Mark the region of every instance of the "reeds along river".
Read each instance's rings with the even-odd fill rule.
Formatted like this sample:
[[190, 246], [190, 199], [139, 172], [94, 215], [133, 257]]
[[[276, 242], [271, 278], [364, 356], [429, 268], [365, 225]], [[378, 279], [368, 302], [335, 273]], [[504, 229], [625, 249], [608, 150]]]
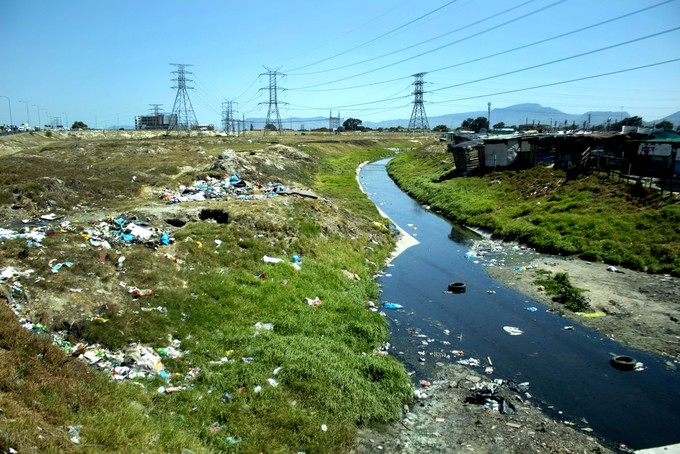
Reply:
[[[489, 277], [483, 267], [464, 258], [474, 233], [469, 234], [421, 206], [400, 190], [386, 174], [386, 159], [365, 165], [359, 173], [360, 184], [369, 197], [386, 215], [418, 240], [419, 244], [406, 250], [393, 261], [379, 280], [382, 289], [381, 302], [400, 304], [404, 309], [394, 310], [383, 309], [390, 322], [392, 330], [392, 353], [420, 378], [433, 379], [434, 361], [453, 361], [472, 358], [481, 360], [483, 373], [487, 357], [493, 360], [493, 372], [488, 379], [512, 379], [518, 382], [529, 382], [532, 399], [553, 419], [573, 424], [578, 428], [592, 428], [595, 434], [616, 445], [623, 444], [635, 449], [680, 443], [680, 373], [668, 363], [667, 358], [629, 349], [593, 331], [560, 317], [536, 301], [531, 300]], [[611, 366], [611, 353], [632, 356], [645, 365], [644, 371], [621, 371]], [[450, 282], [465, 282], [466, 293], [446, 293]], [[518, 328], [522, 334], [513, 336], [504, 327]], [[461, 358], [452, 354], [453, 350], [465, 352]], [[442, 359], [443, 353], [451, 357]]]

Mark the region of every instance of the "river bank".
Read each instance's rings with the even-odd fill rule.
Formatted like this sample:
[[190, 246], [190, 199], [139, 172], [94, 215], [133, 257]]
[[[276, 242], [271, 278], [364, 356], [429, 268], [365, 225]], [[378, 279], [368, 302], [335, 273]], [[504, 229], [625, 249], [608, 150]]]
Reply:
[[[432, 354], [432, 358], [441, 358], [427, 374], [419, 373], [415, 382], [417, 398], [413, 405], [405, 407], [403, 420], [386, 427], [363, 431], [355, 452], [518, 452], [630, 452], [624, 432], [605, 439], [594, 434], [602, 428], [594, 421], [590, 422], [580, 416], [570, 417], [551, 405], [530, 396], [533, 391], [513, 392], [505, 379], [511, 378], [499, 373], [493, 377], [456, 364], [456, 358]], [[492, 278], [517, 290], [520, 306], [522, 297], [542, 302], [560, 314], [564, 310], [540, 290], [533, 280], [548, 274], [568, 273], [573, 286], [584, 289], [591, 302], [592, 313], [603, 316], [594, 318], [568, 313], [562, 315], [570, 321], [557, 322], [558, 327], [573, 325], [579, 333], [579, 327], [573, 321], [591, 325], [608, 321], [617, 327], [616, 317], [622, 317], [624, 313], [615, 313], [613, 308], [622, 307], [630, 311], [641, 297], [635, 294], [637, 290], [647, 296], [657, 295], [658, 287], [671, 289], [661, 300], [673, 302], [677, 281], [667, 276], [653, 276], [621, 269], [616, 272], [601, 263], [592, 263], [539, 254], [532, 249], [508, 243], [493, 242], [488, 235], [482, 239], [455, 250], [456, 259], [446, 245], [439, 243], [446, 251], [442, 268], [455, 269], [458, 276], [471, 264], [461, 264], [464, 256], [476, 266], [483, 268]], [[401, 199], [387, 197], [374, 201], [400, 221], [416, 230], [429, 261], [440, 246], [427, 243], [434, 236], [417, 210]], [[423, 301], [428, 308], [439, 303], [436, 294], [406, 294], [407, 288], [401, 285], [398, 292], [385, 296], [386, 300], [408, 302], [404, 313], [393, 315], [400, 320], [393, 328], [414, 326], [413, 320], [405, 321], [408, 313], [424, 311]], [[517, 413], [504, 413], [475, 401], [475, 390], [481, 387], [497, 387], [497, 394], [514, 405]], [[498, 294], [488, 286], [489, 291], [480, 292], [467, 302], [481, 311], [485, 297], [496, 298], [508, 292], [497, 287]], [[491, 359], [482, 355], [481, 362], [489, 366], [499, 366], [503, 361], [497, 354]], [[651, 323], [632, 312], [628, 318], [642, 326]], [[403, 282], [404, 274], [399, 274], [398, 265], [390, 271], [392, 279]], [[424, 266], [422, 257], [416, 259], [409, 253], [409, 266]], [[428, 345], [437, 344], [436, 336], [425, 330]], [[410, 370], [420, 371], [420, 363], [406, 360]], [[480, 283], [473, 281], [472, 287], [468, 284], [468, 296], [474, 294]], [[439, 315], [432, 326], [448, 328]], [[601, 371], [605, 378], [614, 369], [607, 365]], [[406, 358], [396, 345], [393, 353], [399, 358]], [[669, 357], [665, 366], [673, 369], [677, 365]], [[431, 364], [427, 351], [429, 347], [420, 347], [424, 352], [426, 361]], [[653, 369], [664, 368], [663, 363], [655, 362]], [[634, 334], [644, 337], [645, 329], [639, 329]], [[463, 324], [461, 317], [454, 317], [454, 323]], [[432, 282], [421, 282], [423, 287], [432, 286]], [[611, 400], [597, 399], [604, 406]], [[401, 215], [393, 211], [398, 206], [402, 211]], [[652, 446], [638, 441], [636, 446]], [[436, 272], [436, 265], [427, 272]], [[664, 310], [662, 301], [658, 310]], [[634, 339], [629, 344], [636, 347]]]
[[[533, 299], [537, 300], [561, 312], [564, 317], [577, 322], [631, 347], [669, 357], [669, 367], [676, 367], [680, 358], [680, 279], [667, 275], [654, 275], [604, 264], [557, 256], [536, 255], [521, 265], [516, 262], [508, 265], [492, 263], [482, 258], [482, 263], [489, 275]], [[573, 286], [585, 290], [585, 294], [590, 301], [591, 309], [586, 315], [565, 310], [548, 295], [534, 281], [539, 278], [545, 278], [546, 274], [567, 273]], [[512, 251], [516, 246], [496, 242], [500, 250]]]

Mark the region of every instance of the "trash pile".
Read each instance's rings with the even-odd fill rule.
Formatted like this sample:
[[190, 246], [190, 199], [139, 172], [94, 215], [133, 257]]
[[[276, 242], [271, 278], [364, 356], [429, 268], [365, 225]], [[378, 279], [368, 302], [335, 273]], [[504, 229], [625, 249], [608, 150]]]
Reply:
[[[169, 338], [167, 347], [155, 349], [144, 345], [133, 343], [123, 350], [113, 351], [98, 344], [74, 343], [68, 340], [69, 333], [65, 330], [49, 333], [54, 344], [60, 347], [67, 355], [78, 358], [90, 366], [110, 374], [113, 379], [121, 381], [126, 379], [160, 377], [168, 383], [161, 392], [169, 393], [186, 389], [188, 382], [201, 372], [194, 367], [183, 374], [169, 374], [163, 363], [164, 359], [181, 357], [180, 340]], [[107, 254], [103, 251], [118, 245], [140, 244], [155, 249], [160, 246], [173, 244], [173, 239], [165, 229], [152, 227], [134, 217], [109, 217], [84, 227], [76, 221], [64, 220], [49, 213], [36, 220], [23, 220], [24, 226], [20, 231], [0, 228], [0, 240], [26, 240], [27, 247], [44, 249], [43, 241], [47, 236], [68, 233], [80, 234], [90, 246], [99, 249], [105, 260]], [[35, 270], [7, 266], [0, 269], [0, 286], [1, 294], [24, 328], [38, 334], [48, 335], [46, 326], [23, 317], [25, 287], [26, 283], [36, 283], [46, 278], [36, 275]], [[51, 272], [56, 273], [65, 268], [74, 266], [74, 262], [52, 259], [47, 263]], [[135, 299], [153, 294], [153, 290], [134, 287], [120, 282]], [[92, 316], [91, 321], [95, 323], [107, 323], [106, 319]], [[142, 308], [142, 310], [157, 310], [162, 313], [168, 310], [160, 306], [155, 308]], [[125, 256], [120, 256], [116, 266], [119, 270], [125, 261]], [[70, 292], [81, 293], [83, 289], [73, 288]]]
[[[73, 343], [68, 340], [68, 331], [58, 331], [49, 334], [54, 344], [60, 347], [67, 355], [78, 358], [91, 366], [108, 373], [116, 380], [139, 378], [150, 378], [157, 375], [165, 379], [169, 386], [165, 392], [173, 392], [183, 385], [171, 386], [171, 379], [185, 381], [191, 379], [200, 373], [200, 369], [191, 369], [182, 376], [170, 376], [162, 362], [164, 358], [177, 358], [181, 356], [180, 341], [169, 337], [167, 347], [154, 349], [150, 347], [133, 343], [126, 349], [117, 351], [110, 350], [98, 344]], [[21, 306], [16, 297], [21, 295], [23, 288], [19, 278], [29, 278], [34, 274], [33, 270], [22, 271], [12, 267], [7, 267], [0, 270], [0, 286], [9, 286], [8, 302], [19, 322], [24, 328], [37, 334], [47, 335], [47, 326], [21, 317]], [[96, 323], [106, 323], [105, 319], [95, 317], [92, 321]]]
[[135, 219], [126, 219], [122, 217], [110, 218], [101, 221], [95, 225], [85, 228], [83, 232], [83, 237], [91, 246], [103, 249], [111, 249], [111, 243], [121, 244], [140, 243], [154, 248], [160, 245], [170, 245], [174, 241], [168, 232], [162, 229], [150, 227], [147, 223], [140, 222]]
[[43, 214], [38, 221], [23, 220], [24, 227], [19, 231], [4, 228], [0, 228], [0, 240], [27, 240], [27, 248], [39, 248], [43, 247], [42, 243], [45, 237], [69, 232], [81, 233], [83, 237], [91, 246], [102, 249], [111, 249], [113, 244], [127, 244], [138, 243], [154, 247], [172, 244], [173, 240], [167, 230], [152, 227], [133, 216], [128, 219], [122, 216], [117, 218], [109, 217], [98, 221], [92, 225], [82, 228], [77, 221], [63, 220], [56, 225], [51, 223], [59, 218]]
[[289, 188], [279, 183], [269, 183], [265, 185], [260, 183], [248, 184], [235, 173], [223, 179], [211, 177], [201, 180], [196, 180], [190, 185], [181, 184], [175, 189], [167, 188], [161, 192], [160, 198], [170, 204], [186, 202], [198, 202], [217, 199], [228, 198], [246, 201], [261, 200], [282, 195], [296, 195], [307, 197], [316, 198], [316, 196], [307, 191], [296, 188]]
[[523, 393], [525, 398], [530, 398], [531, 396], [528, 392], [529, 386], [528, 382], [518, 384], [511, 380], [505, 381], [501, 379], [497, 379], [491, 382], [481, 383], [477, 383], [470, 389], [471, 395], [465, 398], [465, 403], [471, 404], [482, 405], [487, 409], [500, 412], [502, 414], [514, 414], [518, 412], [509, 397], [502, 396], [499, 392], [505, 385], [510, 390], [518, 393], [513, 397], [523, 403], [523, 398], [519, 395]]
[[533, 249], [521, 245], [499, 242], [488, 239], [482, 239], [474, 242], [471, 248], [464, 254], [465, 258], [476, 264], [481, 264], [488, 266], [512, 267], [515, 271], [522, 271], [537, 267], [530, 262], [540, 259], [540, 254]]

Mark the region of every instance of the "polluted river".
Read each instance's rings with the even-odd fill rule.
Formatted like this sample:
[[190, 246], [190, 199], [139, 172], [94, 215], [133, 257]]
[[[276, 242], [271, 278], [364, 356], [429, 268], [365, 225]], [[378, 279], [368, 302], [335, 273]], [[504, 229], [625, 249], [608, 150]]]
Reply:
[[[553, 418], [569, 422], [579, 428], [591, 428], [596, 435], [613, 444], [624, 443], [633, 450], [680, 443], [680, 372], [667, 367], [666, 358], [625, 347], [598, 333], [559, 316], [537, 301], [532, 300], [488, 276], [483, 266], [469, 254], [473, 241], [479, 238], [475, 233], [455, 225], [420, 205], [401, 191], [389, 177], [385, 168], [389, 158], [362, 166], [359, 175], [360, 185], [378, 208], [417, 242], [395, 258], [380, 277], [382, 310], [391, 325], [391, 351], [417, 379], [430, 380], [435, 361], [468, 361], [477, 372], [488, 373], [490, 379], [502, 379], [527, 384], [534, 402]], [[644, 364], [644, 369], [639, 371], [619, 370], [611, 365], [612, 354], [629, 356]], [[517, 251], [513, 257], [518, 263], [541, 259], [540, 255], [530, 251]], [[452, 283], [465, 288], [450, 287]]]

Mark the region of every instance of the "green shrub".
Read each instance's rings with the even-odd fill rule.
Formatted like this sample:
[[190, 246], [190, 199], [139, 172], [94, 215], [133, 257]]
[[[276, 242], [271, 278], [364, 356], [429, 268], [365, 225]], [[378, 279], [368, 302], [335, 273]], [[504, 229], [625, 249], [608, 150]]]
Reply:
[[556, 273], [553, 278], [543, 279], [538, 279], [534, 281], [537, 285], [543, 285], [547, 294], [553, 296], [553, 300], [562, 304], [568, 309], [575, 312], [583, 312], [590, 309], [590, 303], [588, 298], [583, 295], [584, 290], [573, 287], [570, 281], [568, 273]]

